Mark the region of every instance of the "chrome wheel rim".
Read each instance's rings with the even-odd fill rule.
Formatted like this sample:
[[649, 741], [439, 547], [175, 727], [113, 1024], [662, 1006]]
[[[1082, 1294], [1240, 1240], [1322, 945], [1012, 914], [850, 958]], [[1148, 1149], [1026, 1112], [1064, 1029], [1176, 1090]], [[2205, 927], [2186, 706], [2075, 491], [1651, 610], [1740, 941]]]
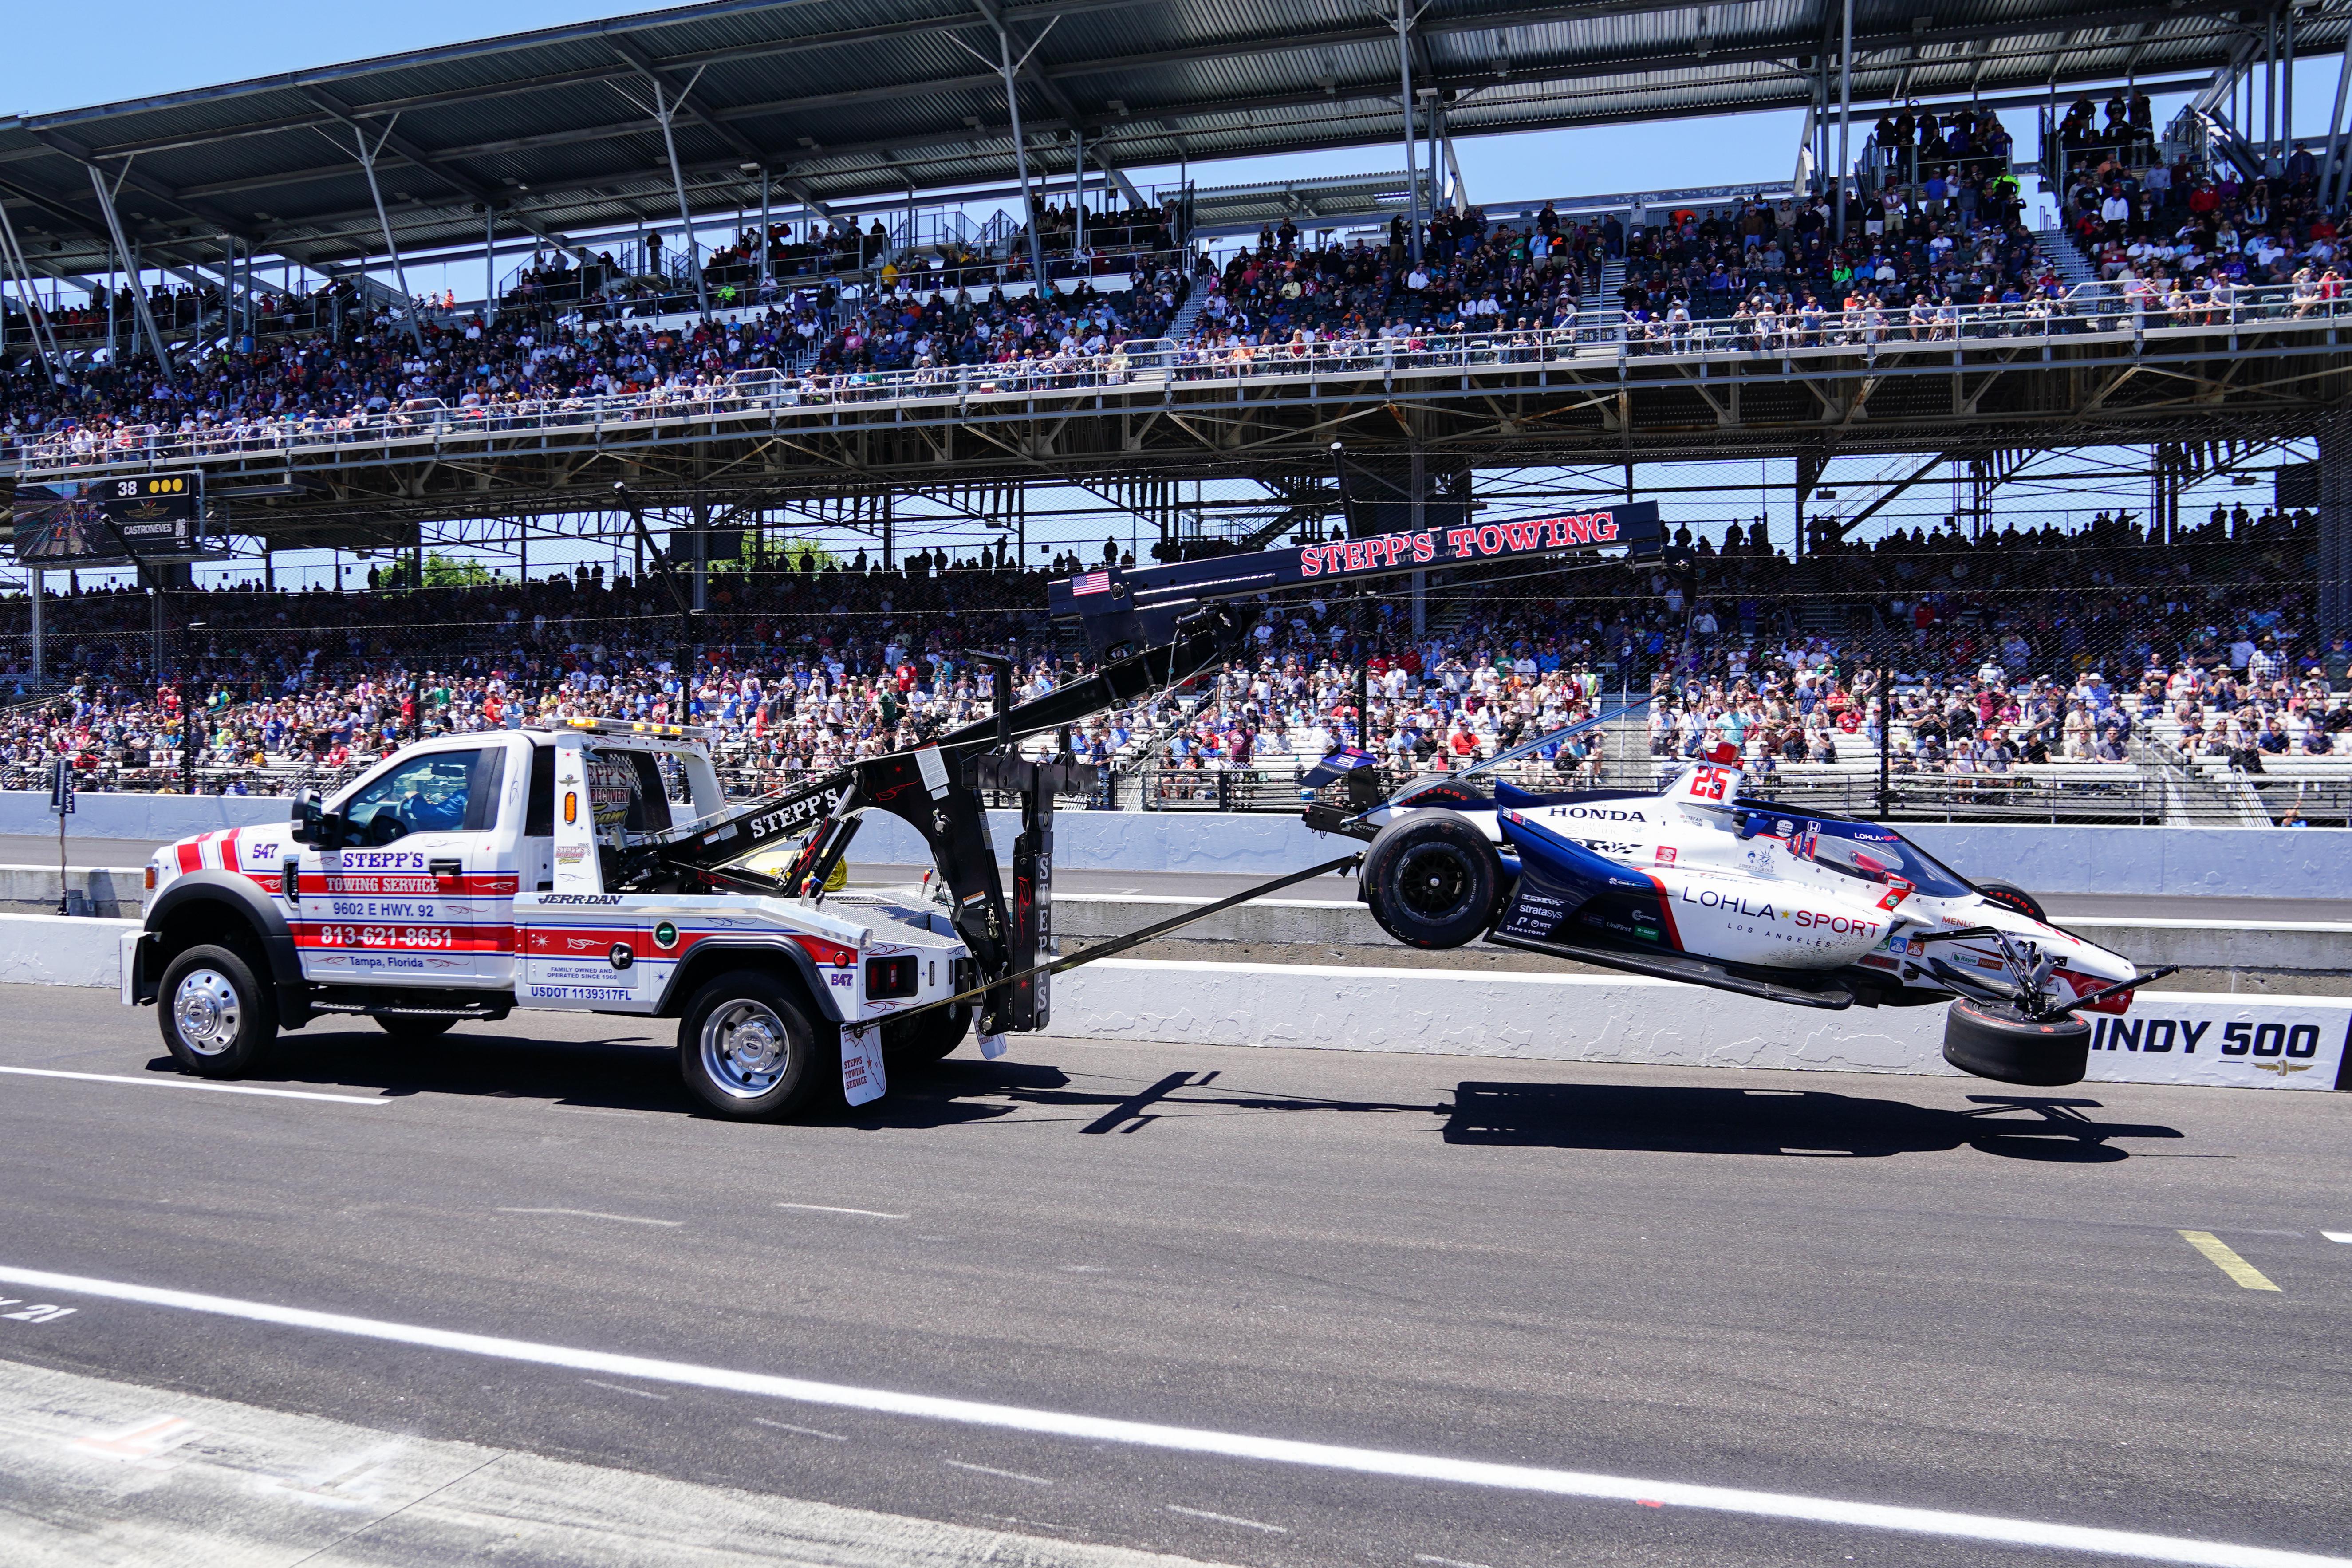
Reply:
[[234, 986], [226, 977], [212, 969], [199, 969], [185, 975], [174, 992], [172, 1004], [175, 1030], [182, 1043], [194, 1054], [206, 1058], [218, 1057], [235, 1045], [242, 1026], [242, 1005]]
[[746, 998], [722, 1004], [709, 1016], [700, 1033], [699, 1049], [706, 1078], [723, 1093], [734, 1099], [755, 1099], [773, 1089], [791, 1064], [791, 1043], [782, 1018], [766, 1005]]

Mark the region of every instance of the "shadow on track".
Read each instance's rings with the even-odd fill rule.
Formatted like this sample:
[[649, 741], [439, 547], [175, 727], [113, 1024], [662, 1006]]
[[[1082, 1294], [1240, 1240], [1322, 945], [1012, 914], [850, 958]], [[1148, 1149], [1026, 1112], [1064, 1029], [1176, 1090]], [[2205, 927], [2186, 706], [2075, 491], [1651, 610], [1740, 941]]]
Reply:
[[2097, 1100], [2025, 1095], [1970, 1095], [1973, 1110], [1955, 1110], [1822, 1091], [1463, 1081], [1444, 1138], [1453, 1143], [1748, 1155], [1874, 1158], [1969, 1148], [2008, 1158], [2064, 1163], [2114, 1163], [2129, 1157], [2112, 1139], [2179, 1139], [2184, 1135], [2170, 1126], [2096, 1122], [2084, 1113], [2101, 1107]]

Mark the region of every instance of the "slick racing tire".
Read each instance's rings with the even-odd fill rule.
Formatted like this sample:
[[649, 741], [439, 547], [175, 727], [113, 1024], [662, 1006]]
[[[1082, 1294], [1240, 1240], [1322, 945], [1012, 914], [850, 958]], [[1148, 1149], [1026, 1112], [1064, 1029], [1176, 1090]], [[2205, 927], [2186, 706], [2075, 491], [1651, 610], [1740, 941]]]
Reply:
[[969, 1003], [937, 1008], [910, 1017], [886, 1019], [881, 1026], [881, 1045], [887, 1070], [895, 1073], [933, 1064], [951, 1054], [969, 1035], [974, 1015], [973, 1006]]
[[417, 1015], [385, 1015], [377, 1016], [374, 1021], [388, 1035], [396, 1039], [415, 1040], [433, 1037], [446, 1033], [457, 1021], [455, 1017]]
[[184, 1072], [208, 1079], [237, 1079], [256, 1070], [278, 1038], [276, 995], [257, 975], [248, 961], [226, 946], [200, 945], [183, 951], [165, 969], [157, 994], [159, 1024], [163, 1041]]
[[1961, 999], [1950, 1004], [1943, 1048], [1946, 1060], [1964, 1071], [1994, 1080], [2031, 1087], [2059, 1087], [2080, 1082], [2085, 1075], [2092, 1026], [2074, 1015], [2043, 1023], [2028, 1019], [2010, 1005]]
[[1992, 903], [2041, 922], [2047, 923], [2047, 917], [2042, 908], [2032, 895], [2011, 884], [1996, 881], [1974, 883], [1975, 890]]
[[677, 1051], [681, 1076], [688, 1088], [706, 1108], [723, 1118], [748, 1121], [778, 1119], [805, 1110], [831, 1094], [837, 1099], [839, 1072], [838, 1026], [824, 1020], [814, 1021], [796, 994], [773, 975], [754, 970], [734, 970], [715, 976], [696, 994], [680, 1019]]
[[1406, 817], [1383, 828], [1367, 851], [1360, 874], [1369, 905], [1382, 929], [1402, 942], [1423, 949], [1451, 949], [1481, 936], [1494, 921], [1502, 898], [1505, 879], [1496, 848], [1472, 824], [1451, 812]]

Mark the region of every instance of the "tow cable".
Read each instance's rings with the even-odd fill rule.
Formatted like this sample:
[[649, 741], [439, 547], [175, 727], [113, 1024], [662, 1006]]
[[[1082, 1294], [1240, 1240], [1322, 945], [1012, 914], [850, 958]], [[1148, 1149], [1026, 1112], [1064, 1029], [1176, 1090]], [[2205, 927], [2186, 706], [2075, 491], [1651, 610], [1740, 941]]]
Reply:
[[1362, 852], [1355, 852], [1311, 868], [1283, 876], [1192, 910], [1176, 915], [1071, 954], [1061, 956], [1000, 978], [992, 983], [862, 1023], [844, 1023], [844, 1031], [861, 1035], [865, 1029], [985, 996], [989, 992], [1032, 977], [1055, 974], [1133, 949], [1174, 930], [1300, 882], [1360, 866]]

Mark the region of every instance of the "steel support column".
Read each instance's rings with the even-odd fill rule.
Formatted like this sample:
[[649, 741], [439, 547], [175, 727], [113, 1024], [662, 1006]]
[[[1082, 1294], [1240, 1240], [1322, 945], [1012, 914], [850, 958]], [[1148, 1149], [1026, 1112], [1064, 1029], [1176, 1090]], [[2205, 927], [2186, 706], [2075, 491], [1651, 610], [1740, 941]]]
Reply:
[[1847, 229], [1847, 190], [1850, 170], [1850, 138], [1852, 106], [1852, 70], [1853, 0], [1843, 0], [1842, 42], [1840, 58], [1840, 109], [1837, 168], [1833, 171], [1836, 183], [1834, 244], [1842, 247], [1845, 243]]
[[377, 158], [392, 133], [399, 117], [396, 113], [387, 123], [373, 150], [369, 149], [364, 127], [352, 126], [360, 158], [383, 236], [394, 268], [395, 281], [404, 301], [404, 313], [417, 348], [423, 349], [421, 312], [405, 281], [404, 268], [383, 204], [375, 168]]
[[[88, 172], [117, 253], [126, 258], [132, 255], [102, 172], [92, 164]], [[156, 326], [142, 287], [134, 289], [132, 300], [135, 316], [163, 374], [168, 377], [173, 370], [167, 348]]]
[[2347, 90], [2352, 88], [2352, 45], [2348, 45], [2339, 65], [2338, 79], [2327, 128], [2329, 140], [2326, 169], [2320, 187], [2321, 201], [2332, 210], [2344, 201], [2346, 179], [2346, 132], [2344, 124]]
[[45, 573], [37, 568], [28, 570], [31, 653], [34, 684], [37, 689], [45, 684], [47, 672], [44, 595]]
[[2323, 639], [2352, 636], [2352, 415], [2331, 414], [2320, 422], [2318, 439], [2319, 510], [2318, 587], [2320, 634]]
[[695, 276], [698, 313], [707, 320], [710, 315], [706, 276], [697, 258], [694, 225], [683, 183], [682, 173], [675, 143], [673, 122], [678, 106], [698, 80], [701, 71], [699, 68], [675, 101], [666, 99], [664, 85], [657, 78], [653, 82], [656, 117], [659, 121], [680, 215], [688, 262]]
[[1408, 0], [1397, 0], [1396, 27], [1399, 44], [1402, 144], [1405, 156], [1408, 195], [1409, 249], [1411, 259], [1418, 263], [1423, 257], [1422, 223], [1416, 159]]

